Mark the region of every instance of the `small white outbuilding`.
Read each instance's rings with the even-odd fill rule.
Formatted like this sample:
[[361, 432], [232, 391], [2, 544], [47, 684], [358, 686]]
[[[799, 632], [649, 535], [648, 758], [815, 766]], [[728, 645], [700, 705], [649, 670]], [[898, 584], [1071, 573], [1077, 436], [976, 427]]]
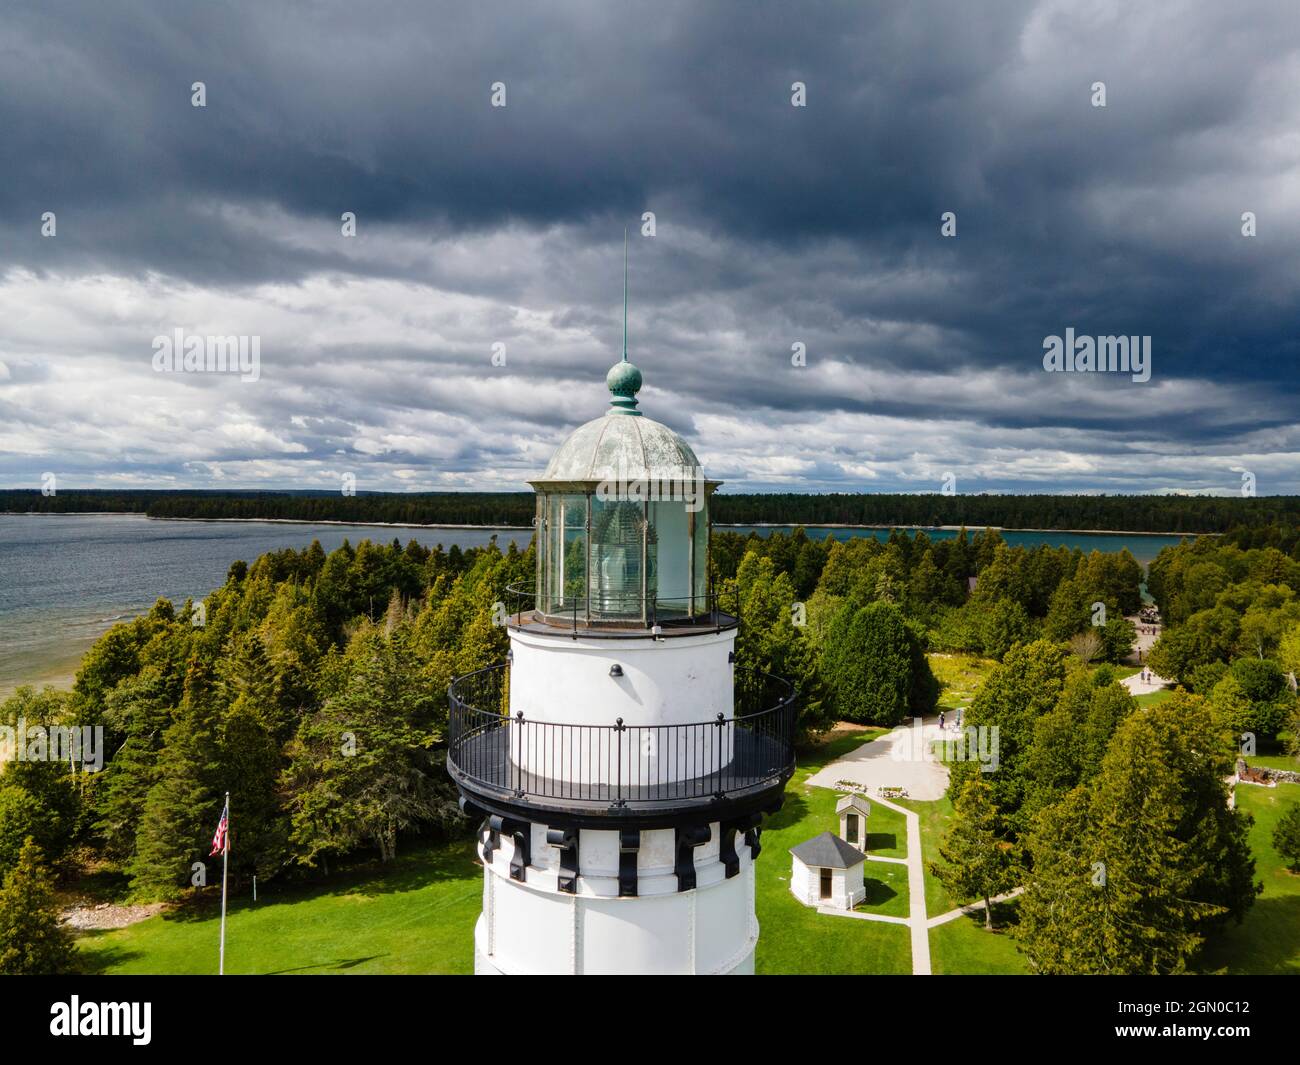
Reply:
[[791, 849], [792, 861], [791, 888], [793, 894], [805, 905], [852, 909], [865, 899], [864, 866], [867, 855], [831, 832], [827, 831]]
[[840, 823], [840, 837], [846, 842], [865, 853], [866, 849], [866, 829], [867, 819], [870, 812], [870, 802], [862, 795], [850, 792], [839, 799], [836, 806], [836, 810]]

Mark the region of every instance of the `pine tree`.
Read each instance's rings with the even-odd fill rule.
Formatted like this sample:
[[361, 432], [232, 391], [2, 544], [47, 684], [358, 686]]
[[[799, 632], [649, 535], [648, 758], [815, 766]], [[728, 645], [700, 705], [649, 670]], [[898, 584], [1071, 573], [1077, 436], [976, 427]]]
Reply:
[[175, 720], [164, 684], [152, 677], [141, 677], [122, 682], [106, 698], [105, 720], [118, 739], [115, 752], [107, 763], [96, 797], [94, 828], [110, 857], [127, 861], [134, 853], [137, 834], [148, 793], [158, 779], [159, 757], [166, 731]]
[[192, 863], [208, 858], [208, 844], [222, 805], [221, 768], [217, 734], [214, 684], [202, 666], [195, 662], [187, 679], [187, 693], [178, 721], [165, 732], [156, 783], [151, 787], [144, 804], [137, 840], [136, 851], [129, 867], [133, 894], [141, 898], [175, 898], [192, 874]]
[[52, 975], [67, 974], [74, 971], [76, 953], [71, 933], [61, 922], [49, 873], [43, 862], [42, 852], [32, 839], [28, 839], [23, 847], [17, 864], [4, 878], [0, 894], [0, 975]]
[[423, 822], [450, 821], [457, 816], [452, 790], [432, 749], [436, 733], [432, 726], [434, 693], [419, 682], [419, 668], [405, 626], [385, 637], [381, 627], [367, 625], [355, 634], [346, 655], [347, 673], [341, 690], [302, 723], [289, 751], [291, 761], [283, 776], [299, 862], [312, 866], [318, 857], [341, 853], [365, 841], [376, 844], [384, 861], [395, 858], [398, 832]]
[[931, 863], [931, 870], [954, 896], [983, 898], [985, 905], [985, 928], [991, 930], [993, 926], [991, 898], [1015, 887], [1019, 874], [1011, 845], [1001, 838], [997, 829], [997, 815], [991, 786], [978, 779], [971, 779], [964, 787], [956, 802], [946, 835], [939, 848], [943, 863]]
[[18, 864], [24, 845], [40, 829], [43, 811], [39, 802], [22, 786], [7, 782], [0, 789], [0, 877]]
[[1030, 839], [1033, 873], [1021, 906], [1020, 938], [1040, 973], [1121, 974], [1181, 973], [1206, 936], [1230, 919], [1240, 920], [1254, 899], [1253, 869], [1246, 838], [1250, 817], [1228, 807], [1224, 778], [1230, 759], [1226, 746], [1219, 746], [1209, 714], [1199, 698], [1180, 694], [1164, 704], [1133, 713], [1118, 726], [1097, 777], [1036, 817]]
[[877, 601], [859, 609], [850, 599], [831, 622], [822, 659], [822, 676], [832, 696], [835, 713], [846, 720], [892, 726], [902, 720], [908, 709], [912, 686], [912, 646], [901, 613], [893, 604]]
[[1276, 824], [1272, 837], [1273, 846], [1287, 862], [1287, 866], [1293, 873], [1300, 873], [1300, 803], [1291, 803]]

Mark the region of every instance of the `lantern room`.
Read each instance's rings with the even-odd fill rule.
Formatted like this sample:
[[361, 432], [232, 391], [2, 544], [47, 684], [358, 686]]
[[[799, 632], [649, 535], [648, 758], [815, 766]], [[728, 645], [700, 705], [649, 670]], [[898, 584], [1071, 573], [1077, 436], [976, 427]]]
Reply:
[[696, 617], [711, 612], [707, 564], [709, 532], [708, 498], [720, 482], [706, 480], [693, 449], [676, 433], [638, 411], [636, 396], [642, 385], [642, 373], [624, 357], [606, 375], [612, 403], [608, 413], [579, 427], [558, 448], [541, 478], [530, 482], [537, 492], [537, 568], [535, 609], [542, 617], [580, 624], [619, 623], [652, 626], [664, 620]]

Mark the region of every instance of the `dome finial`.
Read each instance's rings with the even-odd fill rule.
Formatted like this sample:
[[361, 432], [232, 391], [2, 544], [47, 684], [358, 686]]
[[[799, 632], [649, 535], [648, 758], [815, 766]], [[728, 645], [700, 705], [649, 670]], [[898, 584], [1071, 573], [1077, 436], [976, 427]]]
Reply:
[[627, 271], [627, 231], [625, 226], [624, 235], [624, 292], [623, 345], [621, 361], [615, 364], [607, 374], [607, 386], [613, 395], [610, 413], [618, 413], [639, 416], [641, 412], [636, 409], [637, 405], [636, 395], [642, 386], [643, 380], [642, 375], [638, 368], [628, 360], [627, 343], [628, 276]]

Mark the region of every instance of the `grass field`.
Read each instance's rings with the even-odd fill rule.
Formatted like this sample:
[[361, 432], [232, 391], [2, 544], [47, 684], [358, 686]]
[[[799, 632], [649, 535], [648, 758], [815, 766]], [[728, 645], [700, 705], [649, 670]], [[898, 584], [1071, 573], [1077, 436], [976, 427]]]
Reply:
[[[451, 974], [472, 972], [472, 931], [481, 903], [481, 871], [475, 857], [472, 839], [452, 844], [419, 848], [382, 870], [376, 865], [336, 876], [326, 888], [301, 887], [282, 892], [261, 890], [257, 905], [246, 899], [232, 899], [227, 922], [226, 971], [233, 974], [338, 973], [406, 973]], [[87, 934], [79, 941], [87, 971], [118, 974], [216, 974], [219, 937], [219, 900], [210, 896], [201, 906], [188, 907], [117, 930]]]
[[1280, 770], [1286, 770], [1294, 772], [1300, 772], [1300, 760], [1288, 755], [1279, 753], [1280, 754], [1263, 754], [1251, 755], [1245, 759], [1251, 767], [1265, 767]]
[[[232, 899], [227, 930], [227, 971], [235, 974], [467, 973], [472, 970], [472, 931], [481, 903], [481, 876], [472, 841], [417, 847], [385, 869], [376, 863], [332, 876], [325, 884], [263, 889], [260, 902]], [[762, 932], [755, 965], [761, 974], [907, 974], [912, 966], [906, 926], [825, 916], [799, 903], [789, 891], [789, 848], [822, 831], [836, 829], [835, 792], [805, 785], [809, 774], [884, 730], [870, 730], [834, 738], [801, 758], [782, 810], [766, 823], [757, 870], [756, 901]], [[1271, 834], [1285, 802], [1300, 802], [1300, 784], [1265, 788], [1242, 785], [1237, 790], [1239, 806], [1255, 815], [1250, 841], [1264, 890], [1242, 925], [1231, 927], [1206, 948], [1196, 967], [1205, 972], [1300, 974], [1300, 876], [1287, 871], [1271, 845]], [[219, 912], [212, 892], [205, 900], [119, 930], [84, 934], [79, 945], [88, 971], [117, 974], [203, 974], [216, 972]], [[1028, 968], [1014, 941], [1015, 903], [994, 910], [1000, 929], [991, 935], [982, 928], [982, 916], [958, 919], [930, 930], [932, 965], [936, 974], [1026, 973]], [[867, 910], [892, 916], [908, 915], [906, 867], [893, 863], [867, 862]], [[905, 818], [874, 803], [867, 836], [871, 853], [899, 858], [906, 855]], [[933, 859], [951, 808], [946, 798], [937, 802], [899, 801], [920, 817], [924, 857]], [[926, 906], [931, 918], [960, 905], [926, 870]]]
[[1251, 849], [1256, 861], [1255, 878], [1265, 886], [1241, 925], [1231, 926], [1205, 947], [1197, 965], [1198, 971], [1209, 972], [1278, 974], [1300, 975], [1300, 875], [1289, 872], [1273, 847], [1271, 838], [1274, 827], [1287, 804], [1300, 803], [1300, 785], [1280, 784], [1272, 788], [1241, 784], [1235, 789], [1238, 807], [1253, 814], [1255, 821], [1250, 833]]
[[942, 685], [938, 701], [939, 709], [950, 711], [962, 707], [968, 707], [975, 693], [997, 663], [993, 660], [973, 655], [957, 653], [932, 653], [927, 656], [933, 673]]
[[[825, 916], [797, 901], [788, 887], [791, 865], [788, 849], [821, 832], [839, 830], [834, 808], [839, 794], [826, 789], [807, 787], [804, 781], [819, 768], [885, 731], [875, 729], [835, 738], [816, 751], [804, 756], [787, 788], [783, 810], [769, 819], [762, 836], [763, 852], [757, 864], [756, 902], [761, 934], [756, 957], [757, 972], [775, 974], [908, 974], [912, 970], [909, 934], [906, 926]], [[892, 863], [868, 862], [866, 867], [867, 909], [892, 916], [908, 915], [906, 867]], [[868, 850], [873, 854], [903, 858], [906, 853], [905, 818], [874, 803], [868, 824]]]
[[[232, 899], [228, 915], [227, 971], [234, 974], [465, 973], [472, 971], [472, 930], [481, 905], [481, 873], [471, 840], [416, 848], [386, 869], [376, 864], [333, 876], [325, 886], [263, 887], [257, 905], [245, 898]], [[883, 731], [870, 730], [836, 738], [803, 758], [787, 790], [787, 804], [769, 823], [762, 837], [763, 853], [757, 865], [757, 908], [762, 930], [756, 965], [761, 973], [909, 973], [910, 947], [906, 927], [822, 916], [799, 903], [789, 891], [790, 847], [826, 829], [836, 830], [835, 792], [805, 787], [804, 782], [818, 767]], [[122, 929], [84, 934], [79, 943], [86, 969], [96, 973], [185, 975], [216, 973], [219, 917], [214, 892], [208, 898]], [[906, 868], [897, 864], [872, 862], [867, 867], [867, 908], [883, 914], [907, 916]], [[868, 842], [873, 853], [902, 858], [906, 846], [904, 817], [878, 806], [873, 811]]]
[[983, 913], [959, 918], [929, 930], [932, 970], [935, 975], [976, 974], [1028, 975], [1030, 971], [1027, 961], [1017, 948], [1011, 930], [1015, 921], [1015, 907], [1013, 903], [994, 906], [995, 928], [993, 932], [985, 931]]

